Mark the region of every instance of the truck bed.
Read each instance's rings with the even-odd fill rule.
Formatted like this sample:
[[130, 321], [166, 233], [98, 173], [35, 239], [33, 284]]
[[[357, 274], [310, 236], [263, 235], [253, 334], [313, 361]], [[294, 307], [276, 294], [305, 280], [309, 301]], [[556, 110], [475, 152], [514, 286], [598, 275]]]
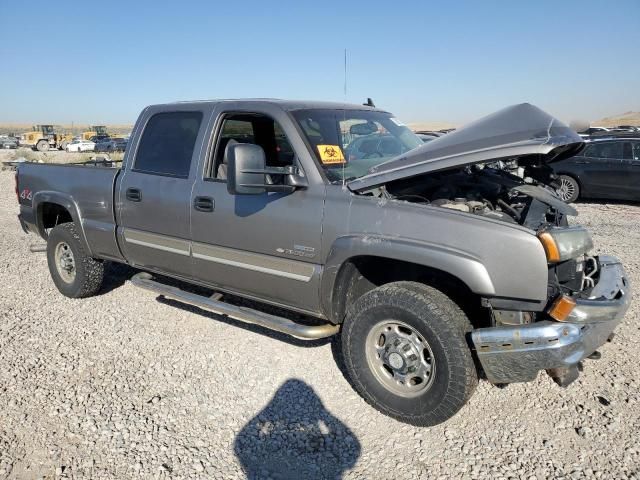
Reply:
[[39, 164], [27, 162], [18, 166], [18, 190], [22, 223], [28, 230], [46, 236], [43, 226], [38, 221], [38, 209], [48, 202], [60, 203], [70, 211], [74, 221], [80, 224], [88, 247], [94, 255], [121, 259], [115, 236], [114, 189], [115, 182], [120, 170], [119, 168], [79, 165]]

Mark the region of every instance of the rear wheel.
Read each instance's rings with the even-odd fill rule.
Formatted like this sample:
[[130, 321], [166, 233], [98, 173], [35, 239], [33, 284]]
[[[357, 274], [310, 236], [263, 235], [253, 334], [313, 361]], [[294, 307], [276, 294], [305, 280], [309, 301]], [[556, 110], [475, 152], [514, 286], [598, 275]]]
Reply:
[[50, 273], [55, 285], [62, 294], [71, 298], [79, 298], [88, 297], [96, 294], [102, 285], [104, 274], [104, 263], [87, 255], [85, 251], [74, 223], [64, 223], [53, 228], [49, 235], [47, 243], [47, 257]]
[[379, 287], [360, 297], [350, 309], [343, 325], [341, 336], [341, 350], [347, 375], [357, 392], [376, 409], [403, 422], [421, 426], [429, 426], [441, 423], [452, 417], [470, 398], [477, 385], [477, 372], [465, 337], [472, 328], [465, 314], [452, 300], [436, 289], [415, 282], [396, 282]]
[[557, 190], [558, 196], [564, 201], [568, 203], [575, 202], [579, 197], [580, 192], [580, 188], [578, 183], [573, 177], [566, 175], [560, 175], [559, 178], [560, 185]]
[[68, 144], [68, 143], [65, 139], [60, 145], [60, 149], [63, 150], [65, 150]]
[[49, 145], [48, 141], [44, 140], [39, 140], [36, 145], [36, 149], [39, 151], [48, 151], [49, 149]]

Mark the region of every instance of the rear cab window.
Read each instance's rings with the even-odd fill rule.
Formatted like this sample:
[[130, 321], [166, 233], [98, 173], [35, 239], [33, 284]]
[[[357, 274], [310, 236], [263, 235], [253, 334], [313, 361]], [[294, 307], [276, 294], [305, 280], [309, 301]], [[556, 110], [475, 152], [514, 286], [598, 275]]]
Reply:
[[199, 111], [183, 111], [181, 112], [168, 112], [154, 114], [148, 121], [142, 134], [132, 170], [137, 172], [181, 178], [188, 178], [194, 150], [198, 134], [202, 123], [203, 113]]

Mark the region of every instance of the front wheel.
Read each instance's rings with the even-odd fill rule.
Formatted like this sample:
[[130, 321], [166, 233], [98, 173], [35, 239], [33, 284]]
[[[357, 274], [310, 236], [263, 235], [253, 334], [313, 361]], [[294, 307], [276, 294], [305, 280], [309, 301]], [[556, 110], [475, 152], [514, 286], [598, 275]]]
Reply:
[[419, 426], [432, 426], [448, 420], [464, 406], [476, 388], [478, 379], [473, 359], [465, 337], [472, 328], [466, 316], [454, 302], [440, 291], [422, 284], [411, 282], [396, 282], [379, 287], [361, 296], [350, 309], [342, 328], [341, 346], [346, 372], [356, 391], [371, 405], [383, 413], [403, 422]]
[[82, 298], [91, 296], [96, 294], [102, 285], [104, 274], [104, 263], [87, 255], [74, 223], [64, 223], [52, 228], [47, 241], [47, 258], [50, 273], [55, 285], [62, 294], [71, 298]]

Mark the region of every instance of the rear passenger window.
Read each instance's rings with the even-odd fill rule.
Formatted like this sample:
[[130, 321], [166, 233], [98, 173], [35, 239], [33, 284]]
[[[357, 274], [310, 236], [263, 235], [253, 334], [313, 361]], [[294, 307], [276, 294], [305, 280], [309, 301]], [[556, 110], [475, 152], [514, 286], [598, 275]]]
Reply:
[[134, 170], [147, 173], [185, 178], [188, 177], [196, 140], [202, 120], [202, 112], [176, 112], [160, 113], [151, 117], [144, 130], [137, 152], [134, 166]]

